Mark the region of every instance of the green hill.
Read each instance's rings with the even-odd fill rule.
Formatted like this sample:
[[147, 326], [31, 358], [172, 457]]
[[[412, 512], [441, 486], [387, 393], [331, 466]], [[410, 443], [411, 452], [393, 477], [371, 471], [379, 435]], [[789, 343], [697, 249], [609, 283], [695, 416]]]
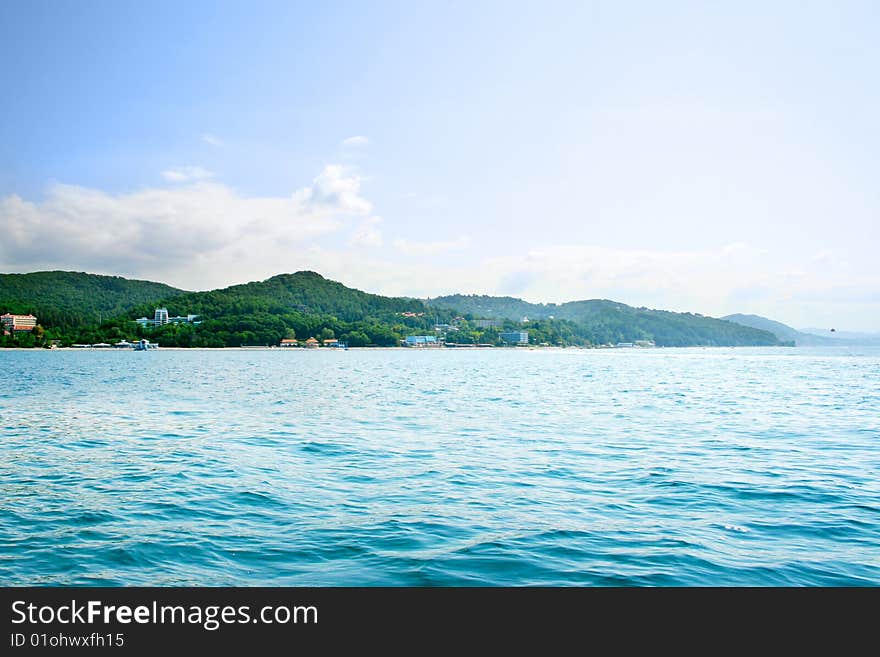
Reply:
[[536, 319], [544, 319], [553, 317], [559, 307], [555, 304], [533, 304], [517, 298], [506, 296], [472, 295], [456, 294], [426, 299], [426, 304], [432, 307], [455, 309], [464, 314], [479, 318], [502, 318], [520, 322], [523, 318]]
[[182, 294], [168, 300], [167, 304], [170, 314], [194, 313], [207, 317], [221, 317], [226, 315], [265, 312], [273, 314], [281, 314], [293, 311], [309, 315], [331, 315], [346, 321], [357, 321], [368, 317], [387, 316], [403, 312], [424, 312], [426, 308], [423, 303], [415, 299], [388, 297], [367, 293], [325, 278], [315, 272], [302, 271], [291, 274], [281, 274], [260, 282], [252, 282], [206, 292], [191, 292]]
[[437, 308], [454, 308], [472, 317], [501, 318], [519, 322], [528, 317], [530, 324], [539, 328], [548, 321], [564, 321], [592, 344], [602, 344], [652, 339], [658, 346], [765, 346], [780, 344], [780, 340], [771, 332], [693, 313], [681, 313], [632, 307], [621, 303], [605, 300], [574, 301], [561, 304], [533, 304], [511, 297], [494, 297], [483, 295], [454, 295], [426, 300], [429, 306]]
[[[451, 318], [451, 311], [430, 309], [417, 299], [388, 297], [367, 293], [325, 278], [315, 272], [303, 271], [292, 274], [282, 274], [260, 282], [254, 282], [206, 292], [191, 292], [174, 296], [162, 302], [171, 315], [197, 314], [203, 322], [197, 327], [189, 325], [165, 326], [150, 332], [150, 337], [161, 344], [184, 346], [227, 346], [277, 344], [284, 337], [310, 338], [339, 338], [353, 346], [396, 346], [406, 334], [432, 332], [436, 323]], [[154, 305], [149, 304], [132, 310], [129, 319], [138, 315], [152, 316]], [[121, 331], [126, 328], [124, 321], [115, 324]]]
[[66, 271], [45, 271], [23, 274], [0, 274], [0, 313], [35, 314], [43, 327], [71, 328], [95, 325], [104, 320], [122, 315], [139, 306], [179, 295], [182, 291], [164, 284], [118, 277]]

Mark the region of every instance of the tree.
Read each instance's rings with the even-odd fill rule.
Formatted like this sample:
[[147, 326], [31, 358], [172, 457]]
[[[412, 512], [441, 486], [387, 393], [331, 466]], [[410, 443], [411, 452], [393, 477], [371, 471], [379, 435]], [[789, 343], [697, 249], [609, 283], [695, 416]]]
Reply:
[[353, 347], [362, 347], [367, 346], [370, 342], [369, 338], [363, 331], [353, 331], [344, 335], [343, 338], [347, 345]]

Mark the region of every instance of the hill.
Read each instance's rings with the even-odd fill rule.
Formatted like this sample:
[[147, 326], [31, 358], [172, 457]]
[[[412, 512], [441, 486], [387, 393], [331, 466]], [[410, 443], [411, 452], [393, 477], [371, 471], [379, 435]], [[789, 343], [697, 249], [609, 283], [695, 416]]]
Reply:
[[577, 332], [594, 344], [602, 344], [652, 339], [658, 346], [755, 346], [775, 345], [781, 342], [773, 333], [758, 327], [752, 327], [691, 313], [682, 313], [633, 307], [621, 303], [605, 300], [574, 301], [561, 304], [534, 304], [511, 297], [494, 297], [483, 295], [453, 295], [426, 300], [428, 306], [438, 308], [455, 308], [473, 317], [496, 318], [518, 321], [528, 318], [529, 324], [539, 326], [546, 320], [563, 321], [577, 328]]
[[[243, 284], [206, 292], [190, 292], [174, 296], [162, 301], [172, 315], [198, 314], [203, 323], [196, 327], [186, 325], [166, 326], [149, 333], [150, 337], [166, 345], [189, 346], [238, 346], [244, 344], [277, 344], [284, 337], [304, 339], [311, 337], [340, 339], [353, 346], [396, 346], [404, 334], [432, 332], [435, 324], [450, 319], [453, 313], [443, 310], [429, 310], [421, 301], [410, 298], [386, 297], [354, 289], [310, 271], [278, 275], [263, 281]], [[152, 316], [152, 304], [133, 309], [132, 317], [138, 314]], [[126, 329], [125, 321], [114, 323], [121, 336]]]
[[552, 318], [559, 307], [555, 304], [533, 304], [517, 298], [506, 296], [472, 295], [457, 294], [425, 299], [426, 304], [432, 307], [455, 309], [464, 314], [479, 318], [501, 318], [520, 322], [523, 318], [536, 319], [543, 319]]
[[733, 314], [723, 318], [724, 320], [746, 326], [772, 332], [780, 341], [792, 341], [797, 346], [817, 346], [841, 344], [841, 341], [829, 337], [819, 336], [799, 331], [787, 325], [761, 316], [748, 314]]
[[169, 299], [184, 292], [162, 283], [76, 272], [58, 271], [44, 271], [24, 274], [0, 274], [0, 313], [35, 314], [43, 327], [73, 328], [99, 324], [103, 320], [122, 315], [137, 307], [163, 299]]
[[390, 297], [367, 293], [328, 279], [315, 272], [302, 271], [291, 274], [281, 274], [260, 282], [252, 282], [206, 292], [189, 292], [169, 299], [167, 305], [171, 314], [187, 311], [207, 317], [262, 312], [278, 314], [294, 311], [309, 315], [332, 315], [346, 321], [355, 321], [369, 317], [393, 315], [404, 312], [425, 312], [424, 303], [414, 299]]

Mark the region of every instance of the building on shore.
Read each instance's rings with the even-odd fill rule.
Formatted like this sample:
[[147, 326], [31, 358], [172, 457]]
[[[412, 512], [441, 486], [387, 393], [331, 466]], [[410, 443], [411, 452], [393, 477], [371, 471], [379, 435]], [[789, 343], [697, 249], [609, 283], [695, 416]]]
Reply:
[[295, 339], [282, 339], [280, 343], [280, 347], [287, 348], [293, 348], [299, 346], [299, 342]]
[[187, 323], [196, 325], [202, 323], [198, 319], [200, 315], [190, 314], [183, 316], [169, 316], [167, 308], [156, 308], [154, 314], [154, 318], [150, 319], [146, 317], [142, 317], [134, 320], [141, 328], [155, 327], [169, 324], [176, 324]]
[[486, 329], [487, 328], [497, 328], [502, 326], [503, 322], [497, 319], [475, 319], [470, 322], [474, 327]]
[[306, 349], [307, 348], [318, 348], [320, 343], [319, 342], [316, 338], [312, 337], [309, 337], [305, 342]]
[[499, 336], [504, 343], [512, 345], [527, 345], [529, 342], [529, 336], [528, 331], [508, 331], [506, 332], [501, 332]]
[[441, 345], [436, 336], [418, 335], [413, 335], [411, 336], [407, 336], [403, 341], [403, 346], [410, 347], [437, 347]]
[[12, 332], [28, 332], [33, 330], [37, 324], [37, 318], [32, 315], [19, 315], [7, 313], [0, 316], [0, 321], [4, 330]]

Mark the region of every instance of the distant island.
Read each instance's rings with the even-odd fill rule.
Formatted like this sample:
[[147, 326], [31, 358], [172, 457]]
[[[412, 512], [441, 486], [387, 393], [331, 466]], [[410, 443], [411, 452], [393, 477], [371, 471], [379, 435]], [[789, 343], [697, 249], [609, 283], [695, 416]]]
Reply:
[[339, 343], [354, 347], [424, 346], [433, 344], [503, 346], [521, 345], [594, 347], [622, 345], [669, 347], [706, 346], [794, 346], [795, 338], [775, 332], [772, 326], [752, 326], [736, 320], [737, 316], [720, 319], [698, 314], [639, 308], [608, 300], [587, 300], [556, 304], [533, 304], [511, 297], [456, 295], [427, 299], [381, 296], [351, 288], [310, 271], [278, 275], [268, 279], [205, 292], [190, 292], [153, 282], [76, 272], [53, 271], [22, 274], [0, 274], [0, 313], [35, 317], [34, 326], [4, 329], [0, 347], [40, 347], [133, 342], [145, 339], [168, 347], [236, 347], [254, 345], [330, 344]]

